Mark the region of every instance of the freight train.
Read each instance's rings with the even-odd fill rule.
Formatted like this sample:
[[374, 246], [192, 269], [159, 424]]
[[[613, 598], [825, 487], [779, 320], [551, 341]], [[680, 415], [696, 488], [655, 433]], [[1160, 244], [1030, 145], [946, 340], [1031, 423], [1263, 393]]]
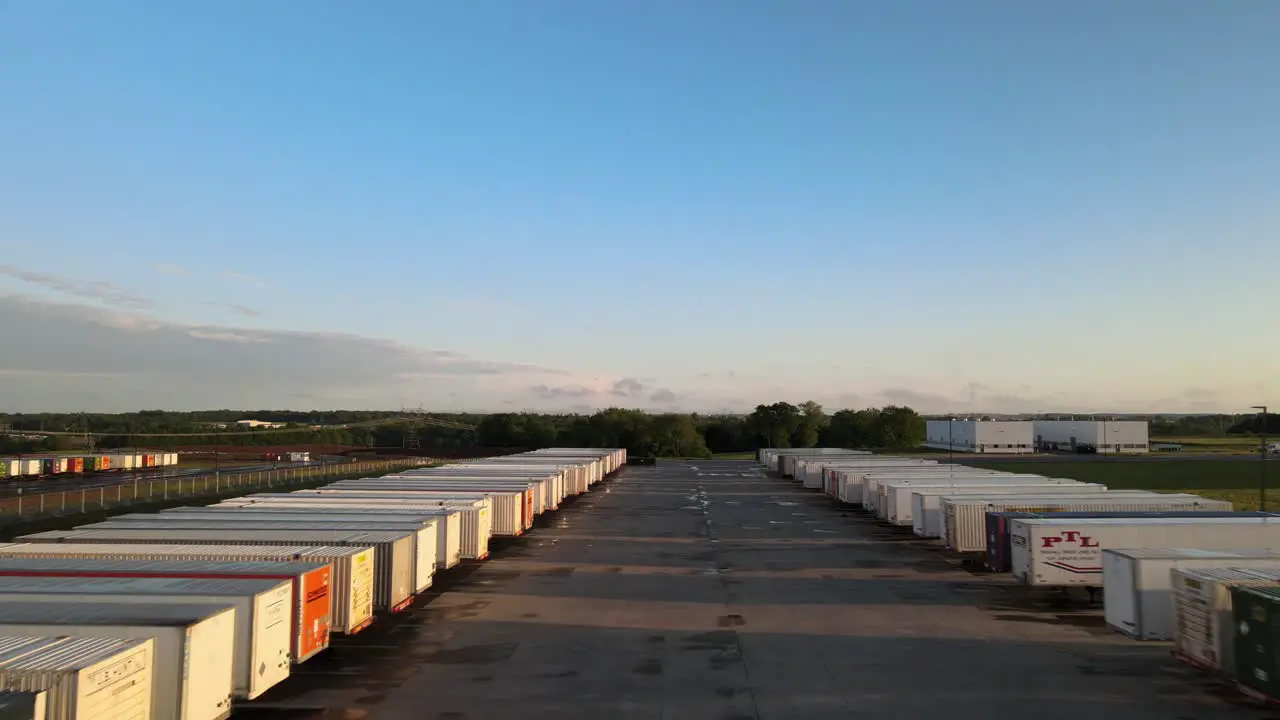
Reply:
[[114, 471], [132, 471], [177, 466], [179, 453], [159, 451], [140, 450], [136, 451], [117, 451], [106, 453], [39, 455], [16, 457], [0, 457], [0, 479], [46, 477], [59, 475]]

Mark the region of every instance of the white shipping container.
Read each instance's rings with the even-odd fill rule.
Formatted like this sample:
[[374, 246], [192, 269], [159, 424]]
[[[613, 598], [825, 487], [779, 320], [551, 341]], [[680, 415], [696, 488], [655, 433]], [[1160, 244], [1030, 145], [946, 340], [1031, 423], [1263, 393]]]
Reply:
[[533, 519], [540, 513], [539, 506], [542, 490], [537, 482], [524, 479], [499, 478], [445, 477], [430, 477], [419, 479], [400, 479], [384, 480], [380, 479], [344, 481], [316, 489], [319, 493], [330, 492], [375, 495], [394, 495], [410, 497], [415, 493], [426, 493], [430, 495], [456, 495], [493, 496], [495, 511], [502, 513], [503, 503], [509, 500], [519, 511], [519, 523], [515, 525], [517, 534], [532, 527]]
[[936, 479], [922, 479], [884, 480], [879, 483], [878, 490], [880, 498], [876, 505], [877, 517], [895, 525], [910, 525], [913, 516], [911, 502], [913, 488], [962, 488], [970, 486], [985, 486], [998, 489], [1003, 486], [1012, 488], [1022, 486], [1052, 487], [1080, 485], [1078, 480], [1050, 478], [1043, 476], [1010, 475]]
[[534, 515], [542, 514], [559, 503], [552, 499], [552, 477], [538, 478], [499, 476], [445, 475], [424, 475], [418, 476], [392, 475], [379, 478], [354, 479], [336, 482], [322, 488], [340, 490], [401, 491], [468, 490], [475, 488], [479, 491], [497, 490], [520, 491], [533, 491], [532, 508]]
[[959, 552], [985, 552], [987, 548], [986, 515], [991, 512], [1121, 512], [1132, 511], [1155, 512], [1194, 511], [1231, 511], [1231, 503], [1207, 500], [1193, 495], [1156, 493], [1143, 491], [1109, 491], [1095, 495], [1086, 493], [1074, 495], [1066, 494], [1055, 497], [1038, 496], [1031, 498], [1017, 495], [1002, 497], [997, 493], [976, 497], [945, 497], [941, 500], [943, 525], [942, 532], [946, 547]]
[[878, 468], [867, 469], [841, 470], [837, 472], [838, 496], [843, 502], [856, 505], [865, 505], [868, 501], [868, 494], [876, 492], [875, 484], [868, 488], [868, 476], [883, 474], [896, 475], [901, 478], [912, 477], [929, 478], [979, 475], [988, 476], [1003, 475], [1009, 473], [968, 468], [962, 466], [939, 464], [939, 465], [915, 467], [905, 470]]
[[[512, 456], [508, 459], [500, 458], [492, 458], [490, 462], [470, 463], [442, 468], [426, 469], [429, 473], [431, 470], [468, 472], [474, 470], [546, 472], [546, 470], [564, 466], [565, 459], [550, 457], [541, 458], [529, 456]], [[579, 478], [578, 494], [587, 491], [591, 485], [603, 480], [608, 471], [602, 461], [592, 460], [580, 465], [582, 474]]]
[[937, 461], [914, 458], [889, 458], [867, 459], [858, 457], [851, 459], [843, 459], [837, 460], [817, 458], [810, 458], [796, 461], [795, 479], [808, 489], [821, 489], [824, 485], [824, 476], [828, 467], [844, 467], [848, 468], [871, 467], [882, 467], [890, 469], [935, 465]]
[[[862, 481], [862, 504], [865, 510], [876, 512], [880, 498], [880, 483], [889, 480], [910, 480], [914, 479], [940, 481], [956, 481], [969, 477], [993, 478], [998, 477], [1015, 477], [1013, 473], [974, 469], [957, 470], [949, 468], [944, 471], [938, 470], [922, 471], [913, 469], [909, 471], [878, 471], [865, 474]], [[1030, 477], [1044, 477], [1037, 474]]]
[[291, 521], [257, 520], [253, 518], [231, 517], [223, 518], [187, 517], [179, 515], [155, 515], [134, 514], [96, 523], [80, 526], [79, 530], [128, 530], [139, 528], [204, 531], [209, 530], [297, 531], [302, 532], [316, 530], [344, 532], [381, 531], [395, 531], [413, 535], [411, 564], [414, 569], [413, 594], [420, 594], [431, 587], [436, 565], [438, 532], [436, 519], [421, 522], [405, 523], [384, 522], [369, 520], [356, 524], [330, 525], [313, 520]]
[[[837, 491], [840, 473], [866, 473], [877, 469], [886, 470], [920, 469], [929, 470], [940, 466], [936, 461], [911, 458], [877, 456], [859, 460], [851, 460], [823, 461], [818, 464], [820, 486], [824, 492], [834, 497], [838, 495]], [[954, 465], [945, 465], [945, 467], [959, 467]]]
[[1164, 494], [1141, 490], [1110, 490], [1105, 488], [1086, 491], [1072, 490], [1056, 493], [1036, 493], [1029, 495], [1020, 491], [1006, 492], [998, 488], [988, 488], [982, 492], [943, 494], [932, 501], [939, 507], [926, 522], [925, 530], [929, 537], [941, 538], [946, 548], [960, 552], [984, 552], [987, 546], [986, 517], [989, 512], [1020, 511], [1025, 507], [1031, 512], [1047, 512], [1064, 511], [1070, 503], [1093, 501], [1127, 501], [1136, 498], [1148, 503], [1153, 497], [1165, 503], [1172, 498], [1192, 497], [1179, 494]]
[[47, 692], [41, 691], [0, 691], [0, 717], [4, 720], [45, 720], [46, 716]]
[[114, 470], [128, 470], [136, 468], [136, 455], [132, 453], [117, 453], [107, 455], [109, 463], [109, 469]]
[[869, 452], [834, 448], [810, 448], [806, 449], [785, 449], [777, 451], [772, 457], [771, 468], [781, 476], [785, 478], [794, 478], [796, 460], [811, 459], [822, 457], [833, 459], [844, 458], [854, 459], [871, 455]]
[[[802, 476], [810, 461], [820, 465], [827, 464], [848, 463], [856, 466], [863, 460], [873, 456], [862, 454], [848, 454], [834, 453], [814, 455], [797, 455], [790, 452], [781, 456], [779, 464], [779, 475], [785, 478], [793, 480], [803, 485], [804, 480]], [[881, 460], [891, 459], [880, 455]]]
[[1079, 586], [1100, 587], [1102, 583], [1101, 551], [1107, 548], [1179, 548], [1234, 549], [1241, 548], [1280, 549], [1280, 518], [1259, 517], [1215, 517], [1211, 518], [1134, 518], [1010, 519], [1012, 575], [1026, 584], [1037, 586]]
[[938, 487], [917, 486], [910, 491], [912, 508], [911, 523], [915, 534], [922, 537], [943, 537], [941, 498], [967, 495], [987, 495], [993, 493], [1004, 495], [1028, 495], [1099, 494], [1109, 491], [1105, 485], [1089, 483], [1063, 484], [1046, 486], [1037, 484], [1014, 485], [977, 482], [973, 484], [948, 488]]
[[219, 579], [260, 579], [289, 580], [293, 586], [294, 613], [291, 652], [295, 663], [301, 663], [329, 647], [330, 640], [334, 593], [333, 565], [328, 561], [252, 562], [233, 562], [200, 560], [122, 559], [95, 557], [22, 557], [0, 554], [0, 576], [17, 577], [162, 578]]
[[383, 501], [365, 501], [333, 495], [322, 497], [307, 497], [288, 494], [271, 496], [258, 495], [229, 499], [214, 507], [246, 507], [266, 509], [274, 511], [295, 510], [304, 512], [329, 511], [356, 512], [362, 511], [377, 512], [425, 512], [446, 510], [459, 512], [461, 521], [460, 556], [466, 560], [484, 560], [489, 554], [488, 548], [492, 533], [492, 504], [490, 498], [417, 500], [413, 502], [402, 502], [390, 507]]
[[196, 530], [136, 528], [121, 529], [51, 531], [19, 537], [18, 541], [32, 543], [143, 543], [199, 545], [286, 545], [347, 546], [374, 548], [375, 609], [393, 611], [403, 609], [412, 601], [415, 569], [413, 562], [414, 538], [411, 533], [396, 531], [357, 531], [232, 529]]
[[45, 716], [49, 720], [151, 720], [154, 665], [154, 640], [81, 637], [0, 637], [0, 688], [25, 691], [42, 691], [46, 693]]
[[1102, 572], [1105, 617], [1107, 624], [1115, 630], [1140, 640], [1171, 640], [1177, 635], [1174, 614], [1173, 570], [1236, 567], [1280, 569], [1280, 551], [1258, 551], [1245, 554], [1224, 550], [1178, 549], [1107, 549], [1102, 552]]
[[[98, 558], [114, 560], [142, 560], [188, 562], [217, 562], [225, 565], [241, 562], [291, 562], [297, 560], [329, 563], [332, 570], [330, 591], [332, 596], [330, 630], [336, 633], [353, 634], [373, 623], [375, 549], [368, 547], [213, 545], [31, 543], [0, 544], [0, 557], [41, 559], [58, 558]], [[239, 577], [231, 568], [223, 570], [227, 577]]]
[[154, 667], [151, 715], [158, 720], [222, 720], [230, 715], [233, 686], [236, 627], [235, 608], [228, 604], [190, 604], [186, 605], [113, 603], [100, 604], [54, 602], [44, 603], [15, 602], [0, 606], [0, 636], [64, 636], [144, 640], [153, 639]]
[[[446, 508], [410, 513], [392, 511], [362, 510], [346, 512], [330, 510], [320, 511], [287, 511], [277, 512], [253, 506], [187, 506], [161, 511], [160, 516], [169, 518], [177, 517], [207, 520], [211, 519], [262, 520], [284, 523], [304, 523], [309, 527], [322, 527], [326, 529], [345, 529], [353, 527], [363, 527], [367, 529], [397, 529], [389, 527], [371, 527], [370, 523], [384, 524], [390, 523], [428, 525], [433, 523], [437, 529], [437, 570], [452, 568], [460, 562], [461, 536], [461, 510]], [[117, 520], [133, 517], [131, 514], [113, 517]]]
[[19, 464], [20, 470], [19, 475], [28, 476], [40, 475], [42, 470], [40, 461], [31, 459], [20, 459]]
[[483, 497], [490, 501], [490, 518], [492, 534], [496, 536], [514, 537], [522, 534], [525, 526], [525, 493], [518, 492], [451, 490], [390, 492], [325, 490], [321, 491], [298, 491], [292, 495], [305, 498], [339, 498], [371, 505], [378, 504], [388, 507], [401, 507], [416, 501], [450, 504], [472, 502]]
[[1235, 623], [1231, 587], [1280, 585], [1280, 574], [1273, 568], [1176, 568], [1170, 573], [1174, 596], [1173, 605], [1174, 622], [1176, 629], [1174, 640], [1174, 654], [1181, 659], [1194, 665], [1231, 676], [1235, 675]]
[[0, 577], [0, 603], [23, 602], [137, 603], [141, 601], [150, 604], [227, 604], [236, 608], [235, 675], [234, 691], [237, 697], [253, 699], [288, 677], [290, 672], [291, 620], [293, 606], [292, 583], [286, 580], [242, 580], [163, 578], [110, 578]]
[[603, 478], [604, 470], [599, 465], [585, 464], [566, 464], [560, 459], [550, 458], [544, 462], [512, 463], [471, 464], [431, 468], [412, 469], [383, 477], [412, 477], [485, 476], [538, 479], [575, 474], [575, 494], [586, 492], [589, 486]]

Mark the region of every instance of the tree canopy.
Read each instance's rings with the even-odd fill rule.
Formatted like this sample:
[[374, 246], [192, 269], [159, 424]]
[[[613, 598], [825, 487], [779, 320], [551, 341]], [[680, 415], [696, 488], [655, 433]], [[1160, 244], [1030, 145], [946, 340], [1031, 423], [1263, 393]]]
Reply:
[[[760, 405], [747, 415], [652, 414], [636, 409], [610, 408], [590, 415], [521, 413], [405, 415], [394, 411], [237, 411], [171, 412], [158, 410], [118, 414], [0, 414], [0, 426], [25, 432], [21, 435], [0, 435], [0, 454], [84, 449], [91, 433], [94, 448], [116, 447], [277, 446], [296, 444], [321, 444], [357, 447], [486, 448], [533, 448], [553, 446], [624, 447], [633, 455], [669, 457], [706, 457], [712, 454], [752, 451], [760, 447], [812, 447], [823, 445], [856, 448], [909, 448], [924, 441], [924, 420], [908, 407], [839, 411], [829, 416], [817, 402], [778, 402]], [[234, 424], [243, 418], [285, 424], [284, 428], [247, 431]], [[443, 427], [427, 423], [453, 423], [456, 427]], [[42, 436], [42, 431], [72, 434]]]

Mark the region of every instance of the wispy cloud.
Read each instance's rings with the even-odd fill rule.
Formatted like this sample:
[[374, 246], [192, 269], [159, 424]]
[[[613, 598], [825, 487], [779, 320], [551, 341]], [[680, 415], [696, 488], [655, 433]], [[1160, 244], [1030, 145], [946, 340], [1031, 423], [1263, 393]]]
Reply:
[[[589, 407], [600, 408], [620, 404], [636, 407], [669, 409], [681, 402], [681, 397], [668, 388], [656, 387], [642, 379], [630, 377], [625, 377], [612, 380], [592, 379], [559, 385], [540, 384], [527, 389], [537, 399], [549, 402], [562, 409]], [[581, 401], [591, 401], [591, 405]]]
[[114, 305], [138, 309], [151, 307], [154, 303], [149, 299], [108, 281], [87, 281], [0, 264], [0, 274], [65, 295], [94, 300], [110, 305]]
[[215, 301], [206, 301], [204, 304], [208, 306], [221, 308], [239, 316], [249, 318], [255, 318], [260, 317], [264, 314], [255, 308], [243, 304]]
[[266, 343], [271, 342], [271, 338], [260, 335], [249, 334], [225, 329], [210, 329], [192, 328], [185, 331], [190, 338], [220, 342], [245, 343]]
[[224, 272], [223, 277], [257, 288], [262, 288], [266, 287], [266, 282], [255, 276], [249, 274], [238, 272]]
[[191, 275], [190, 271], [183, 267], [172, 264], [159, 264], [154, 266], [155, 269], [162, 274], [173, 276], [182, 277]]
[[484, 315], [513, 315], [521, 313], [521, 308], [500, 301], [480, 299], [451, 299], [442, 303], [445, 309], [462, 313]]
[[0, 337], [24, 337], [24, 343], [0, 343], [0, 377], [22, 377], [22, 382], [0, 383], [0, 406], [20, 410], [83, 409], [83, 387], [71, 388], [66, 379], [113, 378], [94, 387], [99, 397], [95, 410], [124, 410], [150, 406], [171, 408], [292, 406], [327, 407], [391, 407], [407, 396], [424, 398], [442, 410], [441, 402], [478, 409], [500, 408], [503, 400], [523, 395], [530, 385], [566, 375], [564, 371], [525, 364], [472, 358], [452, 351], [420, 348], [366, 336], [178, 323], [141, 313], [38, 299], [29, 296], [0, 294]]

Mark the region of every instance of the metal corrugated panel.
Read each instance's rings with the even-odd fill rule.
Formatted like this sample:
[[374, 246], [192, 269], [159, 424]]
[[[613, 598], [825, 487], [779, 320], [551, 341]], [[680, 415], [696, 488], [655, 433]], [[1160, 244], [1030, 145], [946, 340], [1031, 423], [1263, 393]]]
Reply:
[[359, 503], [378, 504], [403, 507], [416, 500], [445, 503], [450, 501], [468, 503], [481, 499], [489, 499], [491, 510], [492, 535], [518, 537], [524, 530], [524, 493], [516, 491], [505, 491], [425, 490], [418, 492], [413, 491], [395, 492], [335, 491], [322, 493], [304, 491], [294, 494], [299, 497], [348, 500]]
[[1172, 571], [1175, 625], [1174, 652], [1185, 660], [1211, 670], [1219, 670], [1231, 675], [1235, 669], [1234, 631], [1235, 626], [1230, 588], [1234, 586], [1272, 586], [1280, 584], [1280, 574], [1273, 572], [1261, 572], [1251, 569], [1225, 568], [1201, 568], [1197, 569], [1176, 569]]
[[[289, 580], [293, 587], [293, 656], [297, 662], [302, 662], [327, 647], [335, 600], [345, 600], [341, 589], [334, 584], [332, 562], [227, 562], [203, 560], [132, 560], [97, 558], [51, 557], [16, 557], [0, 554], [0, 577], [64, 577], [113, 578], [182, 577], [190, 579], [259, 579]], [[4, 612], [0, 612], [0, 619], [10, 619]]]
[[0, 634], [11, 636], [89, 637], [124, 639], [155, 638], [152, 710], [154, 718], [166, 720], [220, 720], [230, 714], [236, 631], [235, 609], [229, 604], [195, 604], [171, 605], [152, 603], [137, 604], [46, 603], [4, 603], [0, 618]]
[[[83, 530], [131, 530], [137, 528], [204, 531], [202, 530], [290, 530], [307, 531], [311, 529], [330, 530], [322, 526], [325, 520], [312, 517], [293, 522], [236, 517], [228, 513], [222, 513], [227, 516], [221, 519], [202, 516], [164, 515], [137, 515], [130, 519], [114, 520], [83, 526]], [[402, 531], [413, 536], [410, 565], [413, 569], [412, 587], [415, 594], [423, 592], [431, 586], [436, 566], [439, 525], [438, 518], [414, 522], [381, 522], [375, 518], [348, 524], [350, 531]]]
[[447, 507], [410, 513], [397, 510], [355, 509], [349, 511], [333, 510], [311, 510], [295, 507], [280, 508], [255, 505], [218, 505], [205, 507], [184, 507], [167, 510], [157, 515], [118, 515], [115, 520], [158, 517], [171, 518], [189, 518], [195, 521], [201, 520], [226, 519], [233, 522], [249, 519], [286, 523], [301, 523], [306, 527], [324, 527], [328, 529], [341, 529], [347, 527], [373, 529], [400, 529], [396, 524], [406, 527], [432, 525], [437, 526], [438, 540], [437, 567], [441, 569], [451, 568], [459, 562], [461, 510]]
[[[0, 687], [13, 690], [42, 690], [47, 692], [46, 716], [51, 720], [97, 720], [101, 718], [124, 718], [146, 720], [151, 718], [154, 641], [105, 638], [60, 638], [0, 638], [0, 647], [11, 647], [11, 651], [0, 654]], [[82, 696], [86, 702], [76, 702]]]
[[1110, 491], [1094, 495], [1086, 493], [1073, 496], [1012, 496], [1004, 498], [993, 492], [991, 497], [945, 497], [941, 500], [946, 546], [959, 552], [985, 552], [987, 548], [987, 534], [986, 515], [990, 512], [1107, 512], [1140, 511], [1214, 510], [1231, 511], [1230, 503], [1180, 494], [1144, 493], [1140, 491]]
[[225, 501], [219, 506], [232, 507], [263, 508], [273, 511], [408, 511], [457, 511], [460, 515], [461, 528], [460, 555], [462, 559], [477, 560], [487, 557], [489, 542], [492, 536], [492, 502], [489, 498], [479, 497], [470, 500], [452, 499], [398, 503], [393, 507], [382, 501], [364, 502], [357, 499], [330, 497], [304, 497], [286, 494], [282, 497], [268, 498], [244, 498]]
[[133, 602], [144, 597], [148, 603], [184, 604], [226, 603], [236, 607], [236, 676], [235, 689], [238, 696], [251, 699], [288, 677], [293, 633], [289, 620], [293, 605], [293, 584], [287, 579], [243, 580], [239, 579], [32, 577], [0, 577], [0, 597], [5, 601], [39, 602], [43, 601], [96, 603], [107, 602]]
[[372, 570], [374, 549], [366, 547], [223, 545], [108, 544], [15, 543], [0, 546], [0, 559], [20, 557], [31, 558], [103, 558], [119, 560], [208, 561], [224, 568], [236, 566], [236, 561], [288, 562], [302, 558], [317, 562], [329, 562], [333, 570], [331, 591], [333, 595], [331, 628], [333, 632], [354, 633], [372, 622]]
[[413, 535], [400, 531], [366, 532], [226, 529], [222, 530], [141, 529], [128, 529], [69, 531], [55, 531], [30, 535], [20, 539], [29, 542], [78, 543], [112, 542], [182, 544], [200, 545], [207, 544], [231, 545], [284, 544], [296, 545], [310, 541], [317, 545], [345, 545], [377, 548], [375, 555], [375, 608], [383, 611], [403, 608], [411, 598], [413, 583]]

